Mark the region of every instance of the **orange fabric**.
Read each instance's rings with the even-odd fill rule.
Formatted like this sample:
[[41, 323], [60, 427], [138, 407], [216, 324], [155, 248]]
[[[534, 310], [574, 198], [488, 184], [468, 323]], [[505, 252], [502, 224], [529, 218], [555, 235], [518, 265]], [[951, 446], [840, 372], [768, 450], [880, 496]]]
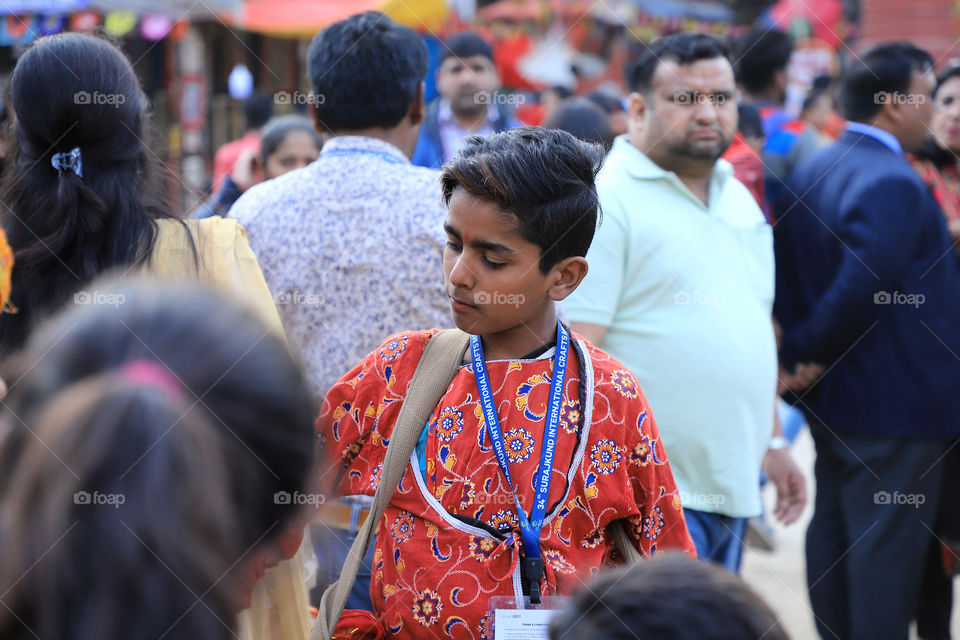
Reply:
[[9, 301], [12, 289], [12, 272], [14, 261], [13, 249], [9, 245], [4, 231], [0, 229], [0, 312], [4, 311]]
[[357, 13], [369, 10], [379, 10], [398, 23], [418, 29], [436, 31], [441, 29], [448, 12], [445, 0], [325, 0], [321, 2], [314, 0], [245, 0], [241, 15], [235, 20], [227, 16], [227, 21], [237, 25], [245, 30], [279, 36], [302, 37], [312, 38], [322, 28]]
[[[378, 528], [371, 588], [375, 616], [391, 638], [443, 637], [458, 640], [486, 637], [491, 625], [488, 607], [490, 596], [514, 595], [514, 579], [522, 544], [513, 496], [497, 463], [483, 418], [471, 365], [461, 367], [427, 423], [425, 474], [408, 466]], [[601, 569], [623, 563], [607, 528], [615, 520], [624, 520], [629, 537], [644, 557], [659, 549], [678, 549], [695, 556], [671, 470], [649, 407], [635, 377], [614, 358], [589, 345], [586, 352], [595, 386], [580, 406], [580, 357], [571, 345], [547, 512], [540, 538], [545, 567], [542, 593], [569, 595]], [[328, 393], [318, 424], [318, 437], [331, 462], [341, 466], [339, 493], [374, 495], [382, 471], [386, 449], [404, 397], [431, 330], [393, 335], [343, 377]], [[528, 511], [533, 499], [533, 480], [539, 463], [553, 364], [551, 357], [538, 359], [489, 361], [487, 365], [517, 493]]]
[[764, 167], [760, 157], [746, 142], [741, 133], [737, 132], [731, 145], [722, 157], [733, 165], [734, 176], [746, 186], [760, 207], [764, 210]]

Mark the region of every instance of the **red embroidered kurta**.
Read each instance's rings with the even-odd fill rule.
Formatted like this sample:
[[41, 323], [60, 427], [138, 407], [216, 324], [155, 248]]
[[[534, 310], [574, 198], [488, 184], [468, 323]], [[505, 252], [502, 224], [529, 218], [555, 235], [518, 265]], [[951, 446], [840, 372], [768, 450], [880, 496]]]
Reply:
[[[513, 495], [497, 463], [486, 428], [471, 364], [464, 362], [427, 424], [425, 474], [415, 453], [380, 524], [375, 552], [371, 591], [375, 612], [391, 638], [486, 638], [490, 627], [488, 604], [491, 596], [516, 594], [521, 590], [518, 557], [522, 546]], [[612, 357], [574, 336], [565, 380], [562, 410], [547, 512], [540, 538], [546, 573], [541, 585], [544, 594], [570, 595], [603, 568], [620, 562], [607, 526], [623, 518], [629, 535], [644, 557], [665, 547], [696, 554], [685, 524], [675, 483], [650, 410], [634, 375]], [[431, 330], [393, 335], [342, 378], [328, 393], [318, 421], [319, 437], [331, 464], [341, 465], [340, 494], [373, 494], [378, 485], [388, 442], [402, 402]], [[531, 508], [548, 403], [554, 348], [532, 360], [488, 361], [489, 375], [517, 493], [528, 515]]]

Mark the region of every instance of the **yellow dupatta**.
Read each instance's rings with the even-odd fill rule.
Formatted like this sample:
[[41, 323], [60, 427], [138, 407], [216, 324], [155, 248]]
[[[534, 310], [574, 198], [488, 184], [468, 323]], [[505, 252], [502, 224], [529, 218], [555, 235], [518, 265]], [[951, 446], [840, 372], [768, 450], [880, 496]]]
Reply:
[[[235, 220], [216, 216], [200, 220], [183, 220], [190, 234], [178, 220], [157, 220], [158, 233], [154, 249], [146, 265], [147, 271], [162, 278], [202, 280], [212, 284], [251, 309], [264, 323], [266, 328], [283, 335], [282, 325], [271, 294], [248, 242], [244, 228]], [[316, 560], [309, 538], [306, 534], [299, 550], [292, 558], [267, 571], [254, 590], [252, 607], [237, 615], [240, 640], [308, 640], [313, 621], [309, 615], [308, 579], [315, 579]], [[196, 248], [197, 261], [190, 241], [191, 237]]]

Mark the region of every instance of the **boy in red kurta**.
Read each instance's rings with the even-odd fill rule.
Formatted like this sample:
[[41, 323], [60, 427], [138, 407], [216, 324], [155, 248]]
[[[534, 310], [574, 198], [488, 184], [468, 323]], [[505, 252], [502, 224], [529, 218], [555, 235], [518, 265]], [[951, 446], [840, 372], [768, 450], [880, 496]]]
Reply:
[[[579, 285], [587, 271], [585, 256], [596, 226], [598, 203], [593, 181], [603, 151], [563, 132], [524, 127], [487, 137], [472, 137], [459, 156], [445, 167], [441, 180], [449, 211], [445, 227], [449, 241], [444, 251], [444, 280], [457, 327], [475, 336], [464, 361], [424, 429], [415, 452], [378, 528], [371, 591], [376, 615], [389, 638], [491, 638], [490, 597], [524, 594], [568, 595], [602, 569], [623, 562], [609, 531], [612, 522], [621, 519], [631, 541], [644, 557], [662, 549], [679, 549], [695, 556], [667, 458], [649, 408], [635, 377], [620, 363], [559, 324], [555, 306]], [[433, 330], [393, 335], [342, 378], [327, 395], [317, 426], [326, 453], [341, 469], [337, 490], [344, 494], [373, 494], [377, 488], [389, 439], [410, 381]]]

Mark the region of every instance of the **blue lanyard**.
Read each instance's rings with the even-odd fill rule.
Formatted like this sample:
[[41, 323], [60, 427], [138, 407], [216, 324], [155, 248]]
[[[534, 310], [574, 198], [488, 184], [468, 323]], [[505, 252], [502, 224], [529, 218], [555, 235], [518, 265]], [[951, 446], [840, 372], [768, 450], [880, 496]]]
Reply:
[[522, 536], [524, 556], [528, 563], [527, 572], [532, 602], [539, 602], [539, 582], [543, 567], [539, 543], [540, 531], [546, 510], [557, 440], [559, 417], [569, 350], [569, 337], [558, 320], [557, 329], [557, 345], [551, 383], [551, 390], [539, 467], [537, 472], [534, 501], [529, 520], [521, 504], [510, 475], [509, 462], [483, 354], [480, 336], [471, 336], [471, 354], [480, 400], [488, 430], [498, 463], [514, 496]]
[[320, 158], [329, 157], [354, 157], [366, 155], [379, 157], [391, 163], [399, 164], [403, 164], [403, 161], [387, 153], [378, 151], [361, 149], [354, 149], [337, 149], [321, 152]]

